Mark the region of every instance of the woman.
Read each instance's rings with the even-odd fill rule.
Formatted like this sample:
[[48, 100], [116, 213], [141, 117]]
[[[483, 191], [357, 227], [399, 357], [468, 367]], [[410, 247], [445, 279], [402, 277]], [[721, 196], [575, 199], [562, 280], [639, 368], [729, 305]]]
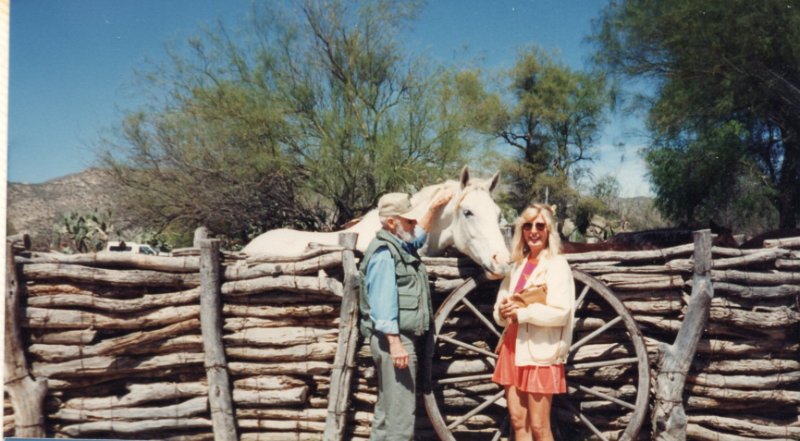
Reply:
[[[564, 366], [572, 338], [575, 303], [574, 284], [571, 271], [566, 260], [560, 253], [560, 242], [554, 218], [554, 208], [541, 204], [535, 204], [525, 209], [516, 222], [512, 244], [512, 270], [502, 283], [494, 307], [494, 319], [507, 329], [499, 347], [499, 356], [492, 380], [504, 386], [512, 425], [517, 441], [534, 440], [538, 441], [553, 440], [550, 419], [553, 394], [566, 393], [566, 384]], [[533, 287], [544, 287], [546, 294], [543, 300], [526, 305], [508, 299], [512, 295]]]

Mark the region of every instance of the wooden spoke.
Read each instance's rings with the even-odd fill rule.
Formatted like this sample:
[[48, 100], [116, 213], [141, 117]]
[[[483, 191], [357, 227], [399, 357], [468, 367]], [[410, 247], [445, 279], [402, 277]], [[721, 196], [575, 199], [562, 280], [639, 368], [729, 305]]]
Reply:
[[493, 358], [498, 358], [497, 354], [470, 344], [466, 343], [446, 335], [438, 335], [437, 339], [445, 341], [452, 344], [487, 356]]
[[[612, 396], [581, 385], [578, 385], [577, 389], [586, 393], [593, 395], [632, 410], [635, 410], [635, 406], [632, 404]], [[570, 388], [570, 392], [573, 393], [576, 389], [571, 387]]]
[[457, 419], [446, 427], [451, 430], [464, 422], [498, 400], [504, 396], [506, 390], [503, 390], [488, 398], [482, 403], [473, 409], [463, 416]]
[[457, 377], [436, 380], [438, 384], [455, 384], [457, 383], [474, 381], [491, 379], [494, 374], [481, 374], [477, 375], [473, 375]]
[[612, 320], [583, 338], [579, 341], [575, 343], [570, 347], [569, 352], [573, 352], [580, 347], [585, 344], [592, 340], [622, 320], [622, 316], [617, 316]]
[[628, 364], [636, 364], [639, 360], [635, 356], [630, 358], [625, 358], [613, 360], [592, 362], [573, 364], [575, 365], [567, 365], [568, 368], [576, 370], [603, 367], [619, 365]]
[[502, 336], [495, 326], [484, 314], [479, 311], [477, 307], [473, 304], [465, 297], [461, 299], [461, 303], [465, 305], [485, 324], [488, 328], [490, 330], [499, 338]]
[[589, 285], [585, 285], [582, 291], [579, 296], [576, 300], [575, 306], [576, 312], [578, 309], [579, 311], [582, 306], [583, 302], [591, 287]]
[[577, 415], [581, 422], [586, 426], [596, 435], [603, 441], [609, 441], [602, 432], [600, 432], [594, 424], [590, 422], [586, 416], [582, 412], [577, 412]]
[[508, 430], [509, 424], [509, 416], [506, 416], [503, 421], [499, 428], [492, 438], [492, 441], [499, 441], [503, 434], [504, 433]]

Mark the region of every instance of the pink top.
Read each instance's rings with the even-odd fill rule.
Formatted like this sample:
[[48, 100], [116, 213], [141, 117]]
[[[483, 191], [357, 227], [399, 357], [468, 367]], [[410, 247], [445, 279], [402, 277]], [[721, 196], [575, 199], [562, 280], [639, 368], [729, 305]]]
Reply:
[[529, 277], [532, 273], [536, 267], [536, 264], [530, 262], [526, 260], [526, 262], [520, 277], [519, 278], [516, 286], [513, 292], [517, 293], [523, 290]]

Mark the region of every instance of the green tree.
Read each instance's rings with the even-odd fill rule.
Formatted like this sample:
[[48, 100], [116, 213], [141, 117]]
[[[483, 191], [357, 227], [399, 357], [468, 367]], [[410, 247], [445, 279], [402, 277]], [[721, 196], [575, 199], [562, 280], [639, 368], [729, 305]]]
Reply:
[[769, 209], [758, 201], [764, 198], [779, 214], [779, 227], [795, 227], [800, 206], [800, 50], [800, 2], [780, 0], [711, 2], [695, 0], [663, 2], [648, 0], [623, 0], [609, 5], [597, 23], [596, 38], [599, 43], [598, 62], [622, 79], [641, 78], [653, 86], [654, 93], [641, 101], [649, 112], [648, 125], [654, 139], [647, 157], [660, 206], [674, 219], [689, 222], [703, 222], [719, 213], [731, 213], [735, 207], [752, 211], [738, 213], [741, 218], [768, 216]]
[[417, 2], [386, 1], [306, 1], [292, 4], [293, 10], [280, 10], [278, 4], [257, 4], [242, 36], [233, 36], [221, 25], [190, 42], [190, 53], [172, 52], [171, 64], [148, 76], [160, 91], [169, 91], [165, 99], [151, 101], [148, 110], [129, 114], [122, 127], [121, 142], [109, 142], [105, 160], [126, 188], [131, 206], [138, 206], [143, 217], [163, 226], [181, 224], [191, 230], [202, 223], [217, 233], [233, 234], [242, 241], [265, 229], [286, 226], [322, 229], [340, 225], [374, 206], [380, 194], [450, 176], [461, 166], [470, 146], [463, 138], [465, 124], [445, 71], [428, 67], [405, 56], [396, 43], [397, 32], [418, 12]]
[[460, 97], [468, 104], [472, 124], [480, 130], [493, 136], [511, 148], [513, 152], [504, 167], [504, 181], [510, 185], [512, 204], [518, 210], [534, 200], [555, 203], [566, 216], [575, 207], [579, 194], [575, 189], [577, 181], [586, 174], [586, 164], [592, 160], [592, 150], [601, 125], [608, 96], [603, 76], [572, 70], [537, 48], [532, 48], [520, 53], [515, 65], [497, 84], [503, 84], [504, 90], [487, 90], [477, 71], [462, 72], [458, 77]]

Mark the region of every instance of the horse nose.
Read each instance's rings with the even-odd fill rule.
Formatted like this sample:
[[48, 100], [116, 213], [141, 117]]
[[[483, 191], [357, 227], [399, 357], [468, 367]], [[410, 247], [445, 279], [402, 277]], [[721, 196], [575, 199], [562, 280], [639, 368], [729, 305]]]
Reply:
[[505, 275], [510, 271], [509, 260], [509, 256], [505, 253], [495, 253], [492, 257], [493, 265], [496, 270], [495, 272], [500, 275]]

